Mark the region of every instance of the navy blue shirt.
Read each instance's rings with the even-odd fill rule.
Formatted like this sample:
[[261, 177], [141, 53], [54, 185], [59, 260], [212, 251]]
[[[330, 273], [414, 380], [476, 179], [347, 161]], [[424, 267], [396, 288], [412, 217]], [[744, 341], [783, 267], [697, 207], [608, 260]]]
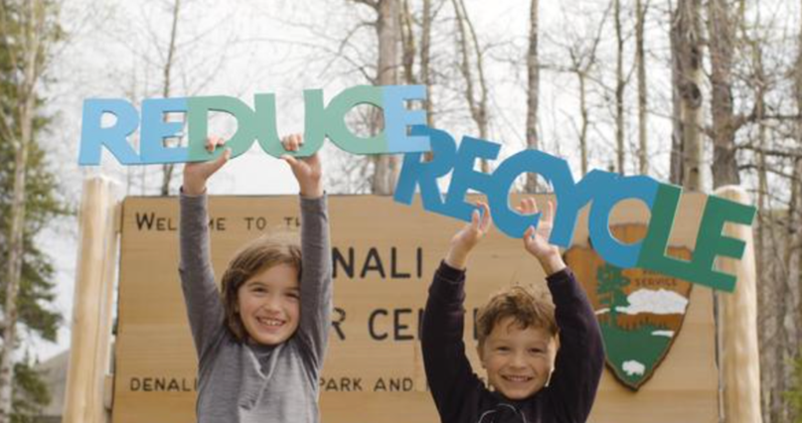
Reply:
[[604, 365], [604, 353], [601, 331], [587, 296], [570, 269], [565, 269], [547, 277], [547, 283], [554, 301], [556, 321], [560, 329], [560, 348], [556, 356], [555, 369], [549, 385], [527, 399], [517, 401], [509, 400], [499, 393], [490, 391], [473, 371], [466, 355], [463, 339], [464, 318], [465, 272], [441, 263], [432, 282], [422, 324], [422, 349], [427, 379], [442, 423], [491, 423], [514, 422], [539, 423], [584, 423], [589, 415], [594, 401]]

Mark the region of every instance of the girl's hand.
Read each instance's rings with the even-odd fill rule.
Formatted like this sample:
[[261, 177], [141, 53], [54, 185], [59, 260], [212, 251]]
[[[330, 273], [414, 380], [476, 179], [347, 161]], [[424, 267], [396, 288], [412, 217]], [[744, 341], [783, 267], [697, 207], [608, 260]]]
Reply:
[[471, 223], [464, 227], [451, 238], [451, 246], [445, 260], [446, 264], [456, 269], [465, 269], [468, 256], [471, 251], [484, 237], [492, 226], [492, 219], [489, 207], [485, 202], [477, 202], [479, 210], [473, 210]]
[[[322, 172], [322, 167], [319, 158], [316, 153], [310, 156], [300, 159], [290, 155], [283, 155], [281, 158], [288, 163], [300, 187], [300, 195], [306, 198], [318, 198], [323, 196], [323, 190], [321, 182]], [[285, 150], [290, 151], [297, 151], [303, 143], [303, 137], [299, 134], [293, 134], [282, 139], [282, 144]]]
[[[209, 178], [227, 163], [231, 155], [231, 149], [226, 149], [222, 155], [213, 161], [199, 162], [190, 162], [185, 164], [183, 171], [183, 190], [185, 194], [195, 196], [203, 194], [206, 190], [206, 183]], [[207, 151], [211, 153], [217, 148], [225, 145], [225, 140], [219, 137], [208, 137], [205, 146]]]

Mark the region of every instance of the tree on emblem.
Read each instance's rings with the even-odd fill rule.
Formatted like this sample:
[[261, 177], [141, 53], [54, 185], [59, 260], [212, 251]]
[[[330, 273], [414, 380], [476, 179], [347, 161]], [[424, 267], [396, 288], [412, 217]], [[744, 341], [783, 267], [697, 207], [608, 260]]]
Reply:
[[599, 303], [609, 309], [610, 325], [617, 327], [618, 307], [626, 307], [630, 305], [627, 296], [622, 289], [630, 285], [630, 279], [624, 276], [621, 269], [615, 266], [609, 264], [605, 264], [597, 269], [597, 294], [599, 298]]

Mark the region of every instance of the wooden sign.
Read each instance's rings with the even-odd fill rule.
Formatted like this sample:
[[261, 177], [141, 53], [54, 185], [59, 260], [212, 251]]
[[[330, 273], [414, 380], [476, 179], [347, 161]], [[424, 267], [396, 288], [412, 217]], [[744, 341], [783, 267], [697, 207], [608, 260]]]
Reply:
[[[438, 422], [438, 417], [426, 384], [417, 330], [432, 274], [447, 250], [450, 237], [464, 222], [397, 204], [390, 197], [362, 196], [335, 196], [330, 198], [331, 231], [333, 240], [335, 309], [329, 348], [320, 382], [322, 420], [328, 423], [361, 423]], [[118, 322], [112, 423], [195, 423], [196, 360], [178, 280], [178, 199], [130, 197], [123, 204]], [[717, 376], [714, 358], [714, 334], [712, 298], [708, 290], [692, 290], [685, 320], [660, 368], [637, 393], [623, 386], [606, 370], [590, 422], [717, 422]], [[214, 269], [219, 278], [237, 247], [268, 230], [298, 227], [298, 199], [294, 196], [258, 197], [210, 197], [210, 223]], [[512, 239], [495, 230], [474, 252], [468, 270], [465, 338], [469, 357], [478, 373], [483, 376], [476, 356], [473, 319], [476, 309], [503, 285], [533, 283], [545, 288], [542, 272], [534, 259], [523, 250], [520, 239]], [[685, 195], [669, 245], [692, 248], [705, 199], [702, 195]], [[610, 224], [648, 223], [649, 213], [635, 202], [624, 202], [611, 212]], [[581, 213], [574, 236], [574, 245], [587, 248], [587, 214]], [[539, 195], [538, 202], [543, 207], [547, 198]]]

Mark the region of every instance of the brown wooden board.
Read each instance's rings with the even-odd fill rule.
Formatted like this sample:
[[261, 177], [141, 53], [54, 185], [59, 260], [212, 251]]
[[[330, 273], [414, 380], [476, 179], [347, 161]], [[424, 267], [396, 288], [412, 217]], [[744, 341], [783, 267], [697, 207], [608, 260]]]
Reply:
[[[394, 203], [390, 197], [362, 196], [334, 196], [330, 198], [332, 244], [350, 266], [335, 262], [335, 322], [323, 373], [321, 401], [322, 420], [328, 423], [438, 422], [438, 418], [426, 386], [417, 331], [419, 313], [425, 302], [430, 278], [445, 253], [451, 236], [464, 223], [423, 211], [418, 201], [412, 207]], [[113, 423], [194, 423], [196, 360], [178, 280], [178, 199], [132, 197], [125, 200], [123, 207], [119, 293], [119, 320], [117, 336], [113, 412]], [[693, 291], [681, 333], [653, 377], [634, 394], [605, 372], [591, 422], [713, 422], [717, 420], [717, 378], [714, 360], [714, 333], [711, 290], [700, 288]], [[218, 279], [236, 248], [267, 230], [298, 226], [297, 196], [251, 197], [210, 197], [213, 263]], [[468, 271], [466, 339], [469, 357], [478, 370], [473, 338], [473, 311], [502, 286], [513, 283], [543, 283], [543, 275], [535, 260], [524, 252], [520, 242], [494, 231], [473, 253]], [[685, 196], [670, 245], [692, 249], [705, 197], [700, 195]], [[648, 222], [648, 212], [642, 205], [626, 203], [615, 208], [610, 224]], [[575, 234], [576, 246], [587, 246], [586, 212], [580, 217]], [[544, 206], [544, 195], [537, 199]]]

